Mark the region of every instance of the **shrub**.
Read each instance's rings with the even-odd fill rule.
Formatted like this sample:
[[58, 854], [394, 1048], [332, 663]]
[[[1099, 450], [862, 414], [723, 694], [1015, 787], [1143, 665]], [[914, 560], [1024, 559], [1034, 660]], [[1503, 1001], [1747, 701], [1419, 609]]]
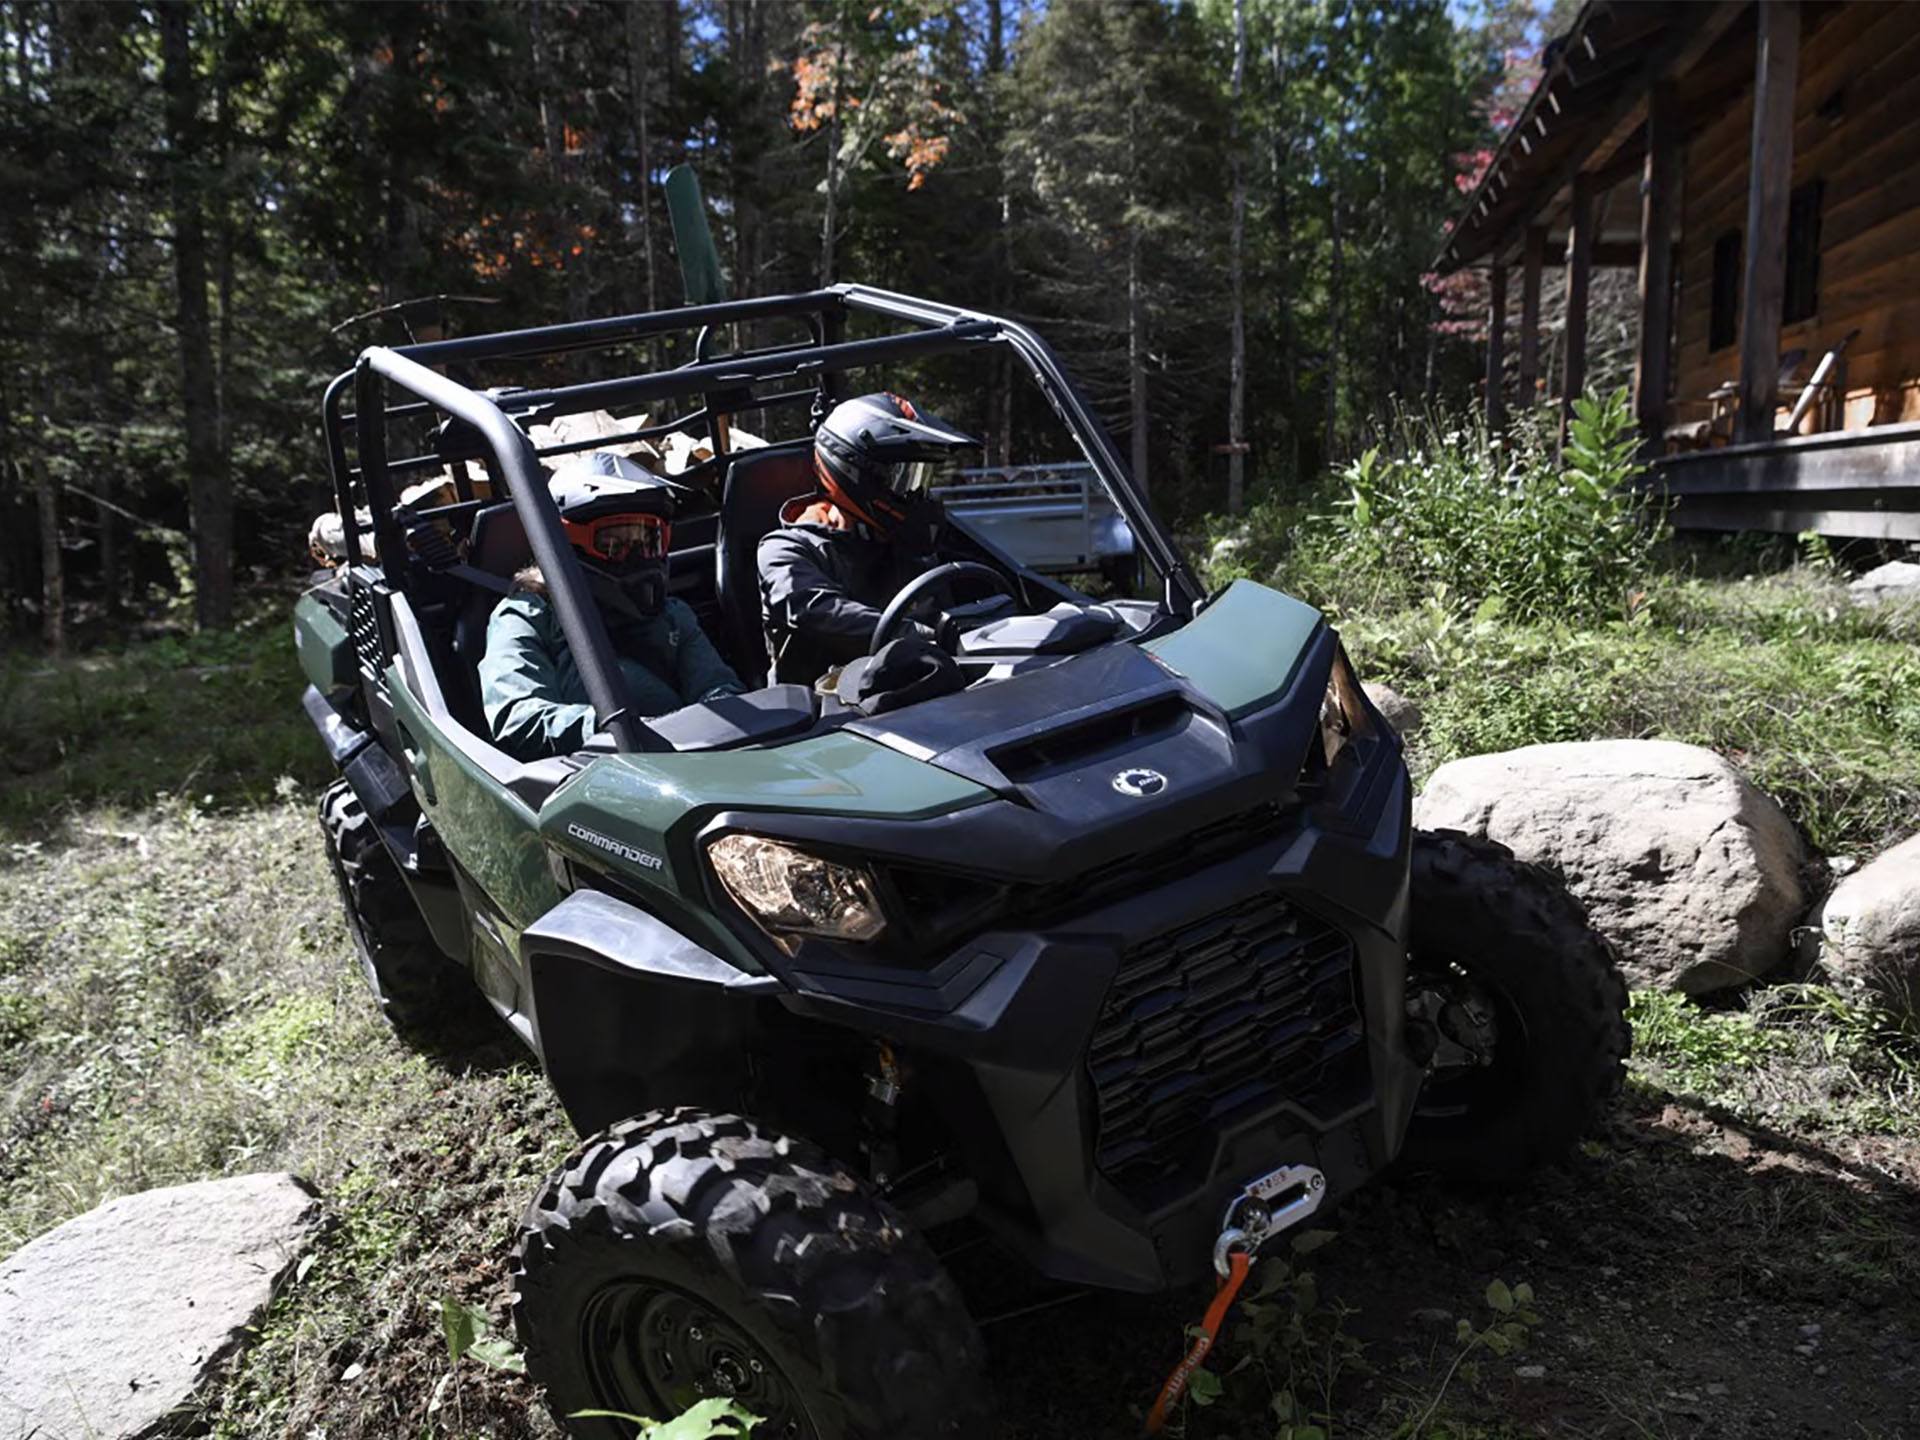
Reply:
[[1567, 444], [1558, 456], [1545, 412], [1530, 413], [1508, 436], [1492, 435], [1478, 418], [1459, 420], [1433, 413], [1401, 413], [1383, 443], [1349, 465], [1342, 478], [1349, 492], [1336, 520], [1342, 567], [1361, 567], [1423, 591], [1442, 582], [1470, 602], [1497, 600], [1514, 619], [1598, 619], [1623, 614], [1632, 591], [1647, 573], [1662, 531], [1658, 511], [1634, 486], [1636, 437], [1625, 391], [1604, 398], [1584, 397], [1577, 402]]

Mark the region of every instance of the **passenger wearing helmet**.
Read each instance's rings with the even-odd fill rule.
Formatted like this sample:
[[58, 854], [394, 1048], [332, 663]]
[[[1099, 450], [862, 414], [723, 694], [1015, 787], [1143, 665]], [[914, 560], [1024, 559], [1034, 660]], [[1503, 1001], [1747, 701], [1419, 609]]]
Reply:
[[[703, 632], [689, 606], [667, 594], [667, 558], [670, 550], [673, 498], [669, 484], [622, 457], [595, 452], [558, 471], [548, 483], [566, 533], [580, 559], [614, 645], [635, 714], [654, 717], [689, 704], [740, 691], [740, 682]], [[516, 758], [529, 761], [579, 750], [596, 728], [596, 715], [537, 566], [516, 575], [513, 590], [492, 612], [479, 671], [483, 711], [492, 741]]]
[[896, 395], [882, 392], [847, 400], [829, 413], [816, 431], [814, 455], [815, 492], [790, 500], [780, 514], [780, 526], [758, 542], [757, 563], [764, 619], [776, 680], [810, 682], [832, 667], [867, 653], [884, 606], [903, 585], [932, 565], [944, 512], [928, 491], [940, 466], [980, 443]]

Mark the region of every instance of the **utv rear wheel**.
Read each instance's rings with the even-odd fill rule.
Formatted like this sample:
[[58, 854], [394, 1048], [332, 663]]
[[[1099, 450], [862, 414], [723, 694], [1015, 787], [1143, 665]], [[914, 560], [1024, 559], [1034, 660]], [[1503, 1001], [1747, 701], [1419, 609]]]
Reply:
[[762, 1418], [757, 1440], [899, 1440], [984, 1436], [990, 1427], [979, 1338], [954, 1286], [922, 1239], [857, 1179], [812, 1146], [765, 1131], [750, 1120], [680, 1108], [624, 1121], [586, 1142], [545, 1184], [526, 1213], [512, 1252], [516, 1327], [528, 1364], [559, 1424], [585, 1440], [624, 1440], [635, 1432], [624, 1420], [569, 1418], [594, 1409], [663, 1420], [707, 1398], [728, 1397]]
[[1609, 943], [1590, 926], [1581, 903], [1545, 870], [1520, 862], [1503, 846], [1456, 832], [1416, 833], [1412, 854], [1411, 933], [1407, 986], [1409, 1036], [1430, 1051], [1429, 1072], [1401, 1156], [1405, 1166], [1464, 1179], [1510, 1181], [1569, 1152], [1621, 1086], [1630, 1045], [1626, 989]]
[[322, 798], [320, 813], [329, 859], [340, 893], [350, 934], [365, 979], [383, 1015], [396, 1032], [411, 1042], [475, 1038], [492, 1030], [491, 1013], [467, 975], [438, 949], [402, 876], [356, 796], [344, 780], [331, 785]]

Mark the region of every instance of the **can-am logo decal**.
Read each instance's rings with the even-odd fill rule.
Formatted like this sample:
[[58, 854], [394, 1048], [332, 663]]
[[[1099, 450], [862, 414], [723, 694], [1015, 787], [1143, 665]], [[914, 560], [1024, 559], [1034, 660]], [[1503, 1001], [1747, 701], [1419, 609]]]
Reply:
[[643, 868], [658, 870], [663, 869], [664, 862], [661, 856], [625, 844], [574, 823], [568, 823], [567, 832], [574, 837]]
[[1165, 789], [1168, 782], [1166, 776], [1156, 770], [1137, 766], [1117, 772], [1112, 778], [1112, 788], [1122, 794], [1138, 798], [1153, 796]]

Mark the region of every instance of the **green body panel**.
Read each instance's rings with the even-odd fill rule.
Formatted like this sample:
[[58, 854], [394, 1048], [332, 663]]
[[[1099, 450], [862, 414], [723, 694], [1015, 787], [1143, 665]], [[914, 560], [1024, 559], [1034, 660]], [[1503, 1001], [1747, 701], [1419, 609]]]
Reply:
[[471, 758], [452, 745], [409, 689], [397, 665], [388, 670], [389, 691], [408, 754], [415, 796], [448, 850], [494, 902], [506, 933], [498, 936], [509, 948], [517, 944], [518, 932], [565, 897], [550, 868], [532, 811]]
[[1244, 578], [1234, 582], [1183, 629], [1143, 645], [1234, 717], [1271, 701], [1285, 689], [1300, 656], [1324, 620], [1318, 611], [1305, 603]]
[[601, 758], [556, 791], [539, 813], [539, 828], [553, 848], [591, 869], [612, 873], [628, 884], [657, 894], [686, 932], [749, 969], [761, 967], [706, 910], [703, 874], [677, 874], [671, 842], [718, 811], [796, 812], [910, 820], [927, 818], [987, 801], [991, 793], [974, 783], [851, 733], [835, 732], [772, 749], [680, 754], [628, 754]]
[[324, 694], [355, 684], [358, 674], [350, 639], [347, 632], [327, 606], [310, 592], [299, 599], [294, 610], [294, 637], [300, 665], [310, 683]]

